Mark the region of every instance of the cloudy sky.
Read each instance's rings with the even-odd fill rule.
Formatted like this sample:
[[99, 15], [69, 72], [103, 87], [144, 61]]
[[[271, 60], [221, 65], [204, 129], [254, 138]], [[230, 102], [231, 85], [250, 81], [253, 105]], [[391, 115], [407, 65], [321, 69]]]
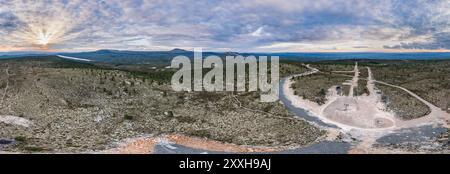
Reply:
[[59, 1], [41, 0], [32, 1], [18, 0], [0, 0], [0, 52], [29, 50], [60, 51], [84, 51], [102, 49], [141, 50], [169, 50], [173, 48], [191, 49], [195, 47], [201, 47], [205, 50], [220, 51], [271, 52], [285, 52], [376, 51], [390, 52], [419, 51], [450, 51], [450, 1], [446, 0], [261, 0], [97, 0], [63, 0]]

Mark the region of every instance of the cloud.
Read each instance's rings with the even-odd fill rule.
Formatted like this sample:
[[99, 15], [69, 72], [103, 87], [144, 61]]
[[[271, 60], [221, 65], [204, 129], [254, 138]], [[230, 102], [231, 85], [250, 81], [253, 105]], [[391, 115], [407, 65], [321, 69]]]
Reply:
[[[176, 47], [185, 48], [202, 47], [206, 50], [259, 51], [305, 51], [336, 50], [421, 49], [450, 49], [450, 43], [447, 38], [450, 34], [450, 1], [438, 0], [433, 1], [417, 0], [404, 1], [400, 0], [276, 0], [236, 0], [228, 1], [188, 0], [184, 1], [174, 0], [55, 0], [30, 1], [24, 0], [0, 0], [0, 36], [3, 40], [0, 44], [0, 51], [16, 48], [25, 49], [42, 49], [75, 51], [107, 48], [114, 49], [147, 50], [170, 49]], [[41, 45], [48, 41], [46, 47]]]

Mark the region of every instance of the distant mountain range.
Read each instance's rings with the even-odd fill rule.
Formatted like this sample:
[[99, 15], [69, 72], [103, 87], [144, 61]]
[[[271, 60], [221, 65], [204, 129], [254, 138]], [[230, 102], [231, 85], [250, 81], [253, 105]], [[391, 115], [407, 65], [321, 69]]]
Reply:
[[[85, 59], [87, 59], [98, 62], [104, 62], [118, 64], [169, 64], [172, 59], [176, 56], [181, 55], [191, 58], [194, 56], [194, 52], [181, 49], [174, 49], [170, 51], [132, 51], [110, 50], [101, 50], [89, 52], [70, 53], [40, 52], [12, 52], [0, 53], [0, 58], [10, 58], [27, 57], [42, 56], [61, 55]], [[283, 60], [313, 61], [328, 60], [366, 59], [387, 60], [419, 60], [442, 59], [450, 59], [450, 53], [433, 52], [429, 53], [373, 53], [369, 52], [361, 53], [249, 53], [227, 52], [203, 52], [203, 56], [215, 55], [220, 57], [224, 57], [229, 55], [234, 56], [238, 55], [247, 56], [251, 55], [256, 56], [278, 56]]]
[[13, 52], [0, 52], [0, 58], [12, 58], [16, 57], [33, 56], [51, 55], [55, 55], [59, 53], [52, 52], [48, 52], [30, 51], [15, 51]]

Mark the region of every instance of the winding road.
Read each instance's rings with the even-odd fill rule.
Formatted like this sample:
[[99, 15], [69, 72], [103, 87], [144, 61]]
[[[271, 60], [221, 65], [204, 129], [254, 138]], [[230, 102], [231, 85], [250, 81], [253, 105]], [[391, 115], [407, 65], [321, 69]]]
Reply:
[[[431, 112], [427, 115], [422, 117], [411, 120], [397, 120], [397, 126], [402, 127], [410, 127], [435, 121], [435, 119], [437, 119], [442, 122], [443, 125], [446, 125], [446, 127], [450, 127], [444, 123], [450, 119], [450, 114], [444, 111], [440, 108], [429, 102], [424, 99], [411, 91], [403, 87], [396, 85], [391, 84], [381, 81], [379, 81], [375, 80], [374, 82], [392, 87], [394, 87], [402, 90], [406, 92], [410, 95], [414, 97], [423, 103], [428, 106]], [[369, 67], [369, 71], [370, 73], [370, 69]]]
[[[375, 80], [370, 67], [366, 67], [368, 71], [367, 84], [369, 95], [356, 97], [331, 95], [326, 104], [321, 106], [312, 104], [309, 100], [305, 100], [298, 96], [293, 95], [293, 90], [289, 88], [293, 81], [292, 77], [296, 77], [308, 75], [320, 72], [320, 70], [306, 65], [310, 71], [295, 75], [288, 76], [284, 82], [282, 99], [288, 109], [294, 112], [298, 117], [305, 118], [307, 121], [316, 125], [324, 125], [322, 123], [338, 127], [320, 126], [328, 131], [331, 138], [336, 131], [350, 137], [347, 142], [354, 143], [354, 147], [348, 153], [369, 153], [373, 152], [377, 153], [398, 152], [402, 153], [401, 149], [393, 149], [373, 148], [373, 145], [381, 142], [385, 142], [399, 144], [403, 141], [416, 143], [426, 145], [426, 141], [431, 140], [434, 135], [442, 129], [448, 129], [449, 127], [447, 123], [450, 117], [450, 115], [433, 104], [427, 101], [411, 91], [403, 87]], [[381, 95], [375, 90], [375, 83], [386, 85], [400, 89], [427, 105], [431, 111], [428, 115], [416, 119], [408, 120], [403, 120], [396, 118], [392, 112], [387, 112], [384, 103], [381, 102]], [[340, 105], [348, 103], [353, 105], [353, 110], [347, 111], [346, 110], [341, 111]], [[352, 86], [358, 78], [359, 73], [355, 69], [352, 81]], [[375, 120], [375, 127], [364, 127], [364, 125]], [[305, 112], [295, 112], [295, 108], [305, 110]], [[382, 127], [378, 126], [379, 121], [382, 121]], [[345, 71], [347, 74], [351, 71]]]
[[[354, 71], [345, 71], [348, 72], [354, 72], [351, 82], [351, 87], [349, 93], [349, 97], [331, 97], [329, 101], [324, 105], [320, 106], [316, 106], [316, 109], [312, 109], [305, 106], [307, 111], [315, 111], [313, 115], [315, 115], [323, 121], [332, 123], [342, 128], [348, 129], [349, 127], [334, 121], [339, 120], [345, 122], [349, 121], [352, 122], [356, 120], [364, 121], [363, 117], [360, 116], [350, 117], [339, 116], [335, 115], [337, 111], [333, 112], [330, 109], [326, 110], [328, 107], [338, 109], [342, 103], [342, 102], [347, 103], [354, 100], [356, 102], [354, 107], [364, 107], [359, 109], [358, 110], [362, 113], [354, 112], [369, 117], [368, 115], [375, 114], [373, 118], [383, 118], [386, 123], [393, 122], [392, 126], [378, 129], [382, 130], [386, 128], [391, 129], [399, 129], [403, 128], [416, 127], [421, 125], [438, 123], [439, 124], [445, 124], [450, 117], [450, 115], [438, 107], [427, 101], [411, 91], [403, 87], [376, 80], [373, 77], [370, 67], [366, 67], [368, 71], [367, 86], [369, 92], [369, 96], [350, 99], [353, 95], [352, 89], [357, 85], [359, 73], [357, 63], [355, 63]], [[380, 97], [375, 90], [375, 83], [386, 85], [401, 89], [425, 104], [429, 107], [431, 111], [428, 115], [412, 120], [402, 120], [397, 118], [382, 110], [383, 106], [380, 102]], [[293, 77], [299, 77], [313, 74], [321, 71], [306, 64], [306, 66], [310, 71], [295, 75], [292, 75], [288, 77], [285, 85], [291, 83]], [[376, 113], [367, 113], [363, 112], [371, 107], [376, 107]], [[293, 103], [297, 103], [299, 98], [287, 97], [289, 102]], [[367, 106], [359, 104], [357, 104], [360, 99], [363, 104], [365, 102], [374, 103]], [[362, 127], [352, 127], [359, 129], [366, 129]], [[321, 107], [320, 111], [317, 111], [317, 107]], [[350, 119], [352, 120], [343, 121], [346, 119]], [[303, 106], [297, 105], [298, 108]], [[289, 93], [293, 91], [285, 91]], [[362, 109], [365, 107], [370, 107], [365, 109]], [[333, 118], [331, 121], [328, 119]], [[344, 115], [350, 114], [350, 112]]]

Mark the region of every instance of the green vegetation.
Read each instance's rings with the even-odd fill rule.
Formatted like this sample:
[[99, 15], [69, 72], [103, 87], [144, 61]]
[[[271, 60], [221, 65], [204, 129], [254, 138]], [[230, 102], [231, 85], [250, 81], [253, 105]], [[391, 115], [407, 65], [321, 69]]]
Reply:
[[173, 76], [174, 72], [175, 71], [161, 71], [145, 72], [141, 72], [131, 71], [127, 70], [132, 77], [138, 78], [143, 80], [144, 81], [156, 82], [163, 83], [170, 83], [171, 77]]
[[133, 120], [134, 116], [127, 114], [125, 114], [124, 117], [125, 120]]
[[369, 95], [370, 93], [367, 88], [367, 81], [363, 79], [359, 79], [358, 82], [358, 86], [354, 88], [354, 94], [355, 96], [359, 96], [364, 95], [364, 94]]
[[384, 85], [376, 85], [382, 92], [382, 99], [386, 104], [388, 110], [393, 111], [400, 119], [408, 120], [421, 117], [430, 113], [431, 112], [428, 106], [406, 92], [400, 89]]
[[22, 148], [26, 151], [33, 152], [39, 152], [48, 151], [46, 148], [34, 146], [26, 146]]
[[342, 86], [342, 83], [350, 78], [341, 75], [321, 73], [311, 75], [302, 77], [298, 77], [294, 78], [295, 82], [292, 86], [294, 90], [295, 95], [301, 96], [305, 99], [315, 102], [319, 104], [324, 104], [326, 101], [326, 91], [333, 86]]
[[18, 136], [14, 138], [14, 140], [20, 143], [25, 143], [27, 139], [26, 137], [22, 136]]
[[[1, 82], [10, 82], [0, 113], [6, 113], [12, 115], [26, 114], [26, 118], [33, 122], [33, 128], [29, 129], [18, 126], [5, 126], [0, 131], [0, 137], [12, 139], [17, 136], [17, 141], [25, 139], [26, 143], [20, 143], [1, 149], [7, 151], [30, 152], [78, 152], [103, 150], [108, 148], [115, 142], [145, 134], [151, 134], [155, 135], [176, 133], [243, 145], [268, 146], [295, 146], [309, 144], [325, 133], [303, 120], [297, 119], [279, 102], [267, 103], [260, 102], [259, 92], [173, 92], [168, 81], [174, 71], [169, 69], [147, 69], [140, 65], [121, 65], [73, 63], [69, 61], [51, 58], [44, 59], [0, 61], [0, 72], [4, 72], [8, 68], [11, 76], [4, 75], [0, 77]], [[288, 65], [294, 71], [301, 70], [302, 66], [296, 67]], [[28, 138], [19, 138], [18, 135]], [[2, 87], [0, 92], [4, 92]]]
[[326, 62], [311, 62], [311, 66], [315, 68], [317, 68], [323, 72], [341, 71], [353, 71], [354, 69], [355, 63], [353, 62], [328, 62], [324, 61]]
[[302, 64], [304, 63], [298, 62], [280, 62], [280, 77], [285, 77], [293, 74], [297, 74], [302, 73], [308, 71], [308, 69]]
[[362, 79], [367, 79], [368, 77], [368, 71], [366, 67], [361, 67], [360, 65], [359, 70], [360, 74], [359, 72], [359, 78]]
[[375, 79], [404, 87], [412, 91], [426, 100], [443, 109], [446, 110], [450, 101], [450, 61], [446, 60], [440, 61], [411, 61], [405, 62], [403, 61], [386, 63], [385, 65], [381, 66], [372, 67], [372, 71]]

